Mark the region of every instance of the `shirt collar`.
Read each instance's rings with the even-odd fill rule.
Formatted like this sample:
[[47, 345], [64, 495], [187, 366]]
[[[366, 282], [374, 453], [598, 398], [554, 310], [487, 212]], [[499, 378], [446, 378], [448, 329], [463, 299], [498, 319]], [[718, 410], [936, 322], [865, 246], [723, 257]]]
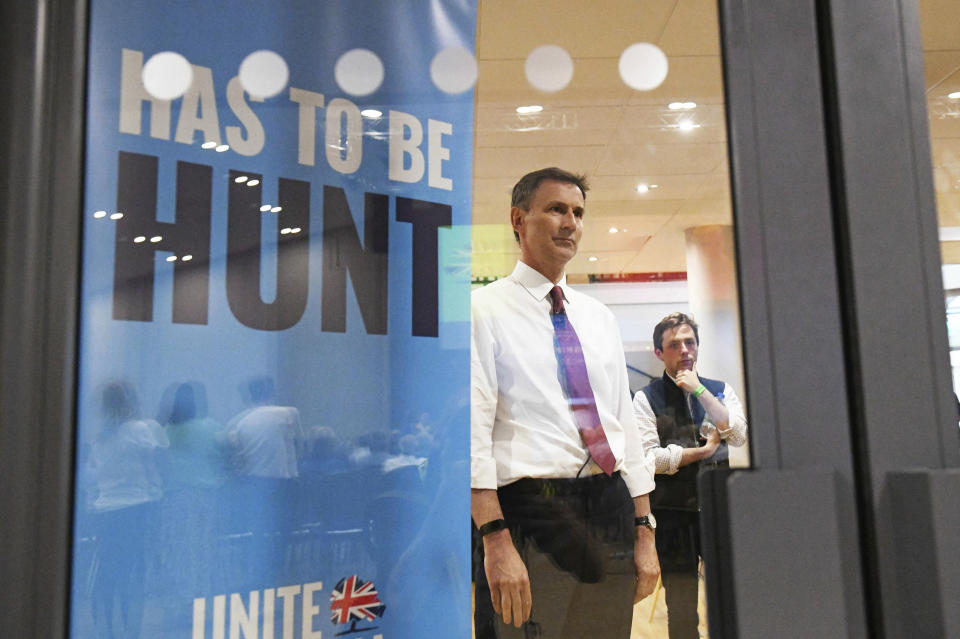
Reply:
[[[533, 268], [518, 260], [517, 264], [511, 276], [516, 281], [524, 287], [533, 297], [539, 301], [547, 298], [554, 285], [554, 283]], [[570, 297], [566, 280], [566, 274], [564, 274], [556, 285], [560, 286], [566, 303], [570, 303]]]

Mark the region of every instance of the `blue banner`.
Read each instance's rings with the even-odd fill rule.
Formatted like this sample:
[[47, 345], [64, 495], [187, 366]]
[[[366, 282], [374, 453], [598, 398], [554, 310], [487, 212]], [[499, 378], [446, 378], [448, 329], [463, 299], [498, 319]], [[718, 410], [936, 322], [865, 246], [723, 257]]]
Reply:
[[470, 632], [468, 442], [470, 235], [475, 7], [470, 1], [285, 0], [274, 2], [92, 0], [91, 5], [71, 637], [292, 639], [340, 636], [387, 639], [432, 633], [465, 638]]

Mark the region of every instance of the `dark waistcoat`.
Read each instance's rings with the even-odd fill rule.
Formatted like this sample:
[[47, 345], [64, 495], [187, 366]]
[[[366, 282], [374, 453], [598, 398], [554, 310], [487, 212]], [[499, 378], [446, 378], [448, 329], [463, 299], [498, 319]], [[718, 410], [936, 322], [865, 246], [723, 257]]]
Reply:
[[[661, 448], [673, 443], [686, 448], [699, 446], [704, 442], [700, 439], [699, 430], [705, 416], [705, 410], [698, 400], [691, 397], [689, 408], [682, 390], [664, 373], [661, 378], [653, 380], [642, 389], [656, 417], [658, 434]], [[655, 509], [665, 509], [698, 510], [697, 477], [702, 468], [728, 467], [727, 443], [722, 441], [715, 454], [709, 459], [682, 467], [674, 475], [658, 474], [656, 478], [656, 488], [651, 497], [651, 506]], [[724, 382], [701, 377], [700, 381], [713, 396], [722, 397]]]

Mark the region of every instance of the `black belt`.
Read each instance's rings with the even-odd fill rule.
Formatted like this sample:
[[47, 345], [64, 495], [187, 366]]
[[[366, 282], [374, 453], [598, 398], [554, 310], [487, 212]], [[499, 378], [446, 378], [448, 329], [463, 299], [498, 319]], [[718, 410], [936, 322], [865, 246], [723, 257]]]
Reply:
[[499, 488], [498, 492], [509, 495], [544, 495], [548, 494], [559, 496], [580, 494], [589, 490], [595, 486], [600, 486], [620, 479], [620, 472], [616, 471], [610, 476], [603, 474], [591, 475], [578, 478], [523, 478]]

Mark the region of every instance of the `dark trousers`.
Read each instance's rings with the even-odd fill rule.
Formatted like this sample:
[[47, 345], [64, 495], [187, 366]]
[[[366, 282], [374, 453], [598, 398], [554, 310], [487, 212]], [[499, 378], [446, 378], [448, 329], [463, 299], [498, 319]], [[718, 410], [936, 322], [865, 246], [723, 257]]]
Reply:
[[519, 553], [529, 572], [533, 602], [531, 619], [520, 629], [505, 625], [493, 611], [483, 564], [482, 540], [477, 539], [475, 562], [476, 601], [475, 624], [477, 639], [581, 639], [594, 636], [609, 639], [628, 639], [630, 634], [635, 576], [633, 557], [634, 531], [634, 506], [624, 483], [617, 473], [610, 477], [598, 475], [577, 479], [523, 479], [498, 490], [501, 507]]
[[695, 639], [699, 638], [698, 625], [698, 574], [700, 547], [699, 513], [695, 511], [658, 509], [653, 512], [657, 520], [656, 542], [668, 612], [669, 639]]

